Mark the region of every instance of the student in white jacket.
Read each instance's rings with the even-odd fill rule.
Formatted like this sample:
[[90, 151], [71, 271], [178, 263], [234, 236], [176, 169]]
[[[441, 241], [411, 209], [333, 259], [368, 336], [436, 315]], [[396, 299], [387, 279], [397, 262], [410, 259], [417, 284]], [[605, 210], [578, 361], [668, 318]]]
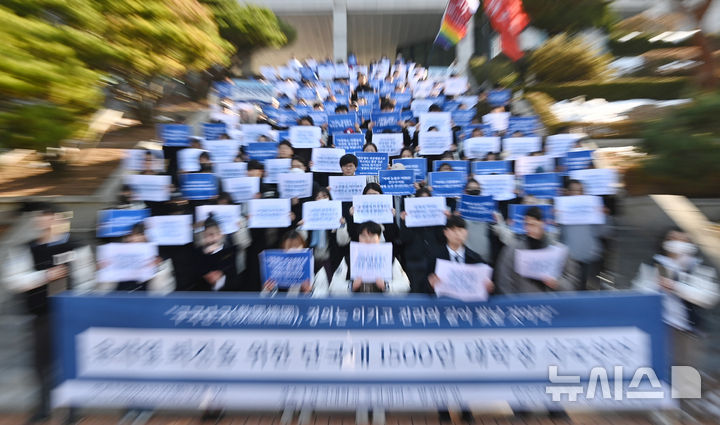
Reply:
[[[333, 276], [329, 289], [331, 294], [346, 294], [354, 292], [408, 293], [410, 289], [410, 285], [408, 277], [397, 259], [393, 258], [392, 278], [389, 282], [380, 277], [373, 282], [363, 282], [361, 278], [350, 279], [349, 258], [344, 258], [339, 265]], [[358, 228], [359, 242], [369, 244], [377, 244], [381, 242], [382, 227], [378, 224], [370, 221], [360, 224]]]

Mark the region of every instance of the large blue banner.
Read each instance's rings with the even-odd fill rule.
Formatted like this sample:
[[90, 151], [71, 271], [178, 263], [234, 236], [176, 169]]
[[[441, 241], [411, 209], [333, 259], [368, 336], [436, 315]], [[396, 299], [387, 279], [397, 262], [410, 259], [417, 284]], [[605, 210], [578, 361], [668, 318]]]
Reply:
[[[417, 295], [404, 297], [356, 296], [349, 298], [263, 297], [195, 293], [158, 296], [143, 294], [74, 295], [65, 294], [52, 298], [54, 338], [60, 366], [59, 383], [54, 395], [57, 406], [182, 408], [187, 409], [228, 408], [277, 410], [304, 407], [349, 410], [372, 408], [437, 410], [452, 406], [466, 408], [479, 400], [502, 402], [519, 410], [556, 409], [569, 406], [566, 391], [562, 403], [553, 401], [553, 394], [571, 385], [554, 379], [552, 370], [561, 376], [578, 376], [578, 406], [613, 410], [622, 407], [651, 408], [669, 400], [666, 328], [661, 319], [661, 295], [618, 292], [562, 293], [549, 295], [491, 296], [488, 302], [468, 302]], [[632, 379], [640, 369], [661, 381], [652, 388], [666, 391], [667, 397], [623, 400], [633, 389]], [[613, 398], [589, 389], [592, 368], [604, 368], [610, 377], [621, 367], [617, 385], [610, 384], [607, 390], [618, 391]]]
[[146, 218], [150, 216], [150, 209], [133, 210], [121, 209], [109, 209], [107, 210], [98, 210], [98, 216], [97, 237], [103, 238], [110, 237], [120, 237], [129, 234], [132, 228], [136, 223], [141, 222]]

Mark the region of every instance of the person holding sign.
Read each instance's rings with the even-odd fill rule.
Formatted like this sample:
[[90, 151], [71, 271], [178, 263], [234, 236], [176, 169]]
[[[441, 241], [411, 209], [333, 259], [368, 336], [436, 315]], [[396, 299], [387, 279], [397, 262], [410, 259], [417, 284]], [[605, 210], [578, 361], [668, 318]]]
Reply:
[[[358, 229], [359, 235], [358, 253], [354, 258], [352, 254], [342, 260], [334, 274], [330, 286], [330, 292], [336, 294], [345, 294], [354, 292], [407, 293], [410, 289], [409, 280], [398, 260], [392, 256], [392, 247], [388, 245], [381, 253], [380, 247], [382, 228], [379, 224], [369, 221], [359, 225]], [[366, 278], [359, 277], [351, 278], [355, 267], [366, 272]], [[390, 276], [382, 276], [386, 271], [389, 262], [391, 270]], [[377, 275], [374, 279], [367, 278], [367, 274], [372, 272]]]
[[[433, 251], [436, 247], [440, 245], [443, 239], [441, 226], [425, 226], [408, 228], [405, 224], [407, 213], [403, 210], [400, 214], [399, 236], [403, 248], [406, 270], [410, 280], [411, 290], [412, 293], [431, 293], [429, 289], [430, 285], [427, 281], [427, 277], [430, 272], [427, 259], [428, 252]], [[415, 194], [414, 198], [431, 198], [431, 192], [426, 188], [419, 188]]]
[[[338, 230], [336, 236], [337, 243], [339, 247], [346, 247], [350, 242], [359, 240], [359, 225], [354, 220], [354, 208], [351, 206], [346, 217], [346, 223], [341, 226]], [[379, 224], [382, 228], [383, 242], [389, 242], [396, 243], [398, 239], [399, 230], [395, 222]], [[363, 190], [363, 195], [383, 195], [383, 191], [379, 184], [375, 183], [368, 183]], [[394, 217], [396, 210], [392, 207], [391, 212]]]
[[[526, 235], [514, 240], [501, 251], [497, 264], [495, 279], [499, 292], [506, 294], [558, 291], [573, 291], [578, 285], [577, 265], [567, 257], [567, 250], [565, 245], [550, 244], [545, 231], [545, 225], [540, 208], [532, 207], [525, 212], [524, 223]], [[517, 256], [522, 256], [522, 262], [518, 260]]]
[[[314, 297], [322, 297], [327, 296], [329, 287], [329, 282], [327, 274], [324, 268], [320, 268], [318, 272], [314, 274], [312, 281], [309, 279], [304, 280], [301, 284], [287, 287], [280, 287], [275, 280], [269, 279], [264, 281], [262, 293], [266, 293], [275, 294], [279, 292], [284, 292], [290, 294], [297, 294], [299, 293], [310, 294]], [[300, 232], [292, 230], [283, 235], [280, 240], [280, 249], [286, 253], [301, 252], [306, 249], [306, 240]], [[296, 266], [289, 259], [284, 268], [296, 268]], [[314, 270], [311, 264], [309, 268], [310, 271]]]
[[207, 218], [204, 222], [201, 237], [201, 245], [196, 253], [196, 259], [195, 269], [196, 283], [191, 290], [202, 291], [236, 291], [241, 289], [236, 266], [236, 248], [228, 240], [222, 232], [218, 222], [214, 217], [214, 213], [209, 213]]
[[[463, 218], [456, 216], [450, 216], [443, 228], [443, 233], [445, 244], [441, 247], [436, 247], [433, 255], [430, 261], [429, 270], [434, 271], [427, 278], [429, 287], [425, 288], [427, 293], [433, 294], [436, 286], [443, 285], [450, 285], [452, 282], [443, 282], [435, 273], [437, 260], [443, 260], [463, 264], [481, 264], [485, 263], [482, 257], [465, 245], [468, 236], [468, 232], [466, 222]], [[477, 282], [478, 285], [483, 285], [488, 294], [494, 291], [494, 283], [488, 278], [483, 282]]]

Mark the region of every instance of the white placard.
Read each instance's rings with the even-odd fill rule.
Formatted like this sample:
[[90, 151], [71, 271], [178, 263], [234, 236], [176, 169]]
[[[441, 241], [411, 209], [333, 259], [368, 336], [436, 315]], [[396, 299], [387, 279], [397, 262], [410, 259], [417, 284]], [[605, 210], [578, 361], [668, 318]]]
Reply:
[[433, 88], [435, 83], [433, 80], [425, 80], [421, 81], [418, 81], [413, 90], [413, 97], [418, 98], [423, 98], [430, 97]]
[[288, 172], [291, 168], [291, 164], [292, 160], [289, 158], [274, 158], [264, 160], [265, 169], [263, 181], [270, 184], [276, 184], [278, 181], [278, 175], [284, 173]]
[[578, 133], [569, 133], [565, 134], [558, 134], [547, 136], [546, 139], [545, 148], [546, 154], [555, 157], [562, 156], [566, 154], [576, 143], [580, 139], [587, 136], [586, 134]]
[[432, 105], [434, 101], [430, 99], [416, 99], [411, 102], [411, 109], [415, 114], [416, 117], [418, 113], [426, 113]]
[[131, 171], [145, 171], [145, 157], [149, 152], [153, 157], [151, 170], [157, 172], [164, 172], [164, 160], [163, 151], [159, 150], [135, 149], [129, 149], [125, 151], [124, 169]]
[[617, 193], [617, 189], [619, 185], [619, 177], [616, 169], [608, 168], [600, 168], [598, 169], [587, 169], [570, 171], [570, 178], [578, 180], [583, 183], [584, 193], [590, 195], [609, 195]]
[[498, 137], [473, 137], [466, 139], [463, 143], [463, 150], [466, 158], [473, 159], [482, 159], [490, 152], [499, 153], [501, 149], [501, 139]]
[[367, 181], [366, 176], [329, 176], [328, 183], [333, 200], [344, 201], [352, 201], [354, 195], [361, 195], [366, 185]]
[[245, 202], [256, 197], [254, 196], [260, 192], [260, 177], [238, 177], [232, 178], [223, 179], [223, 187], [224, 191], [230, 194], [234, 202], [238, 203]]
[[321, 146], [321, 128], [314, 126], [292, 126], [289, 131], [289, 140], [293, 147], [294, 148], [315, 148]]
[[204, 140], [202, 143], [204, 148], [209, 151], [212, 162], [217, 163], [230, 163], [234, 161], [238, 154], [240, 143], [238, 140], [228, 139], [223, 139], [221, 140]]
[[247, 162], [230, 162], [228, 163], [214, 163], [213, 166], [214, 174], [218, 176], [218, 178], [223, 179], [241, 177], [245, 177], [247, 174]]
[[406, 214], [405, 223], [406, 227], [442, 226], [446, 224], [447, 220], [445, 213], [447, 207], [445, 197], [413, 197], [405, 199], [405, 210]]
[[604, 204], [601, 197], [590, 195], [581, 195], [579, 196], [568, 196], [556, 197], [554, 202], [555, 214], [555, 220], [558, 224], [569, 225], [598, 224], [605, 224]]
[[451, 132], [447, 131], [443, 132], [439, 131], [433, 131], [429, 132], [420, 132], [418, 135], [418, 143], [421, 149], [420, 151], [420, 155], [440, 155], [449, 150], [453, 140]]
[[[518, 175], [534, 174], [539, 173], [550, 173], [555, 171], [555, 161], [553, 157], [545, 155], [540, 155], [536, 156], [522, 156], [515, 159], [515, 174]], [[542, 170], [538, 170], [539, 167]]]
[[451, 112], [428, 112], [420, 114], [420, 131], [428, 131], [430, 127], [436, 127], [438, 131], [443, 132], [452, 132], [451, 116]]
[[243, 135], [244, 145], [250, 142], [257, 141], [260, 136], [272, 136], [272, 127], [268, 124], [241, 124], [241, 130]]
[[454, 96], [464, 94], [468, 87], [468, 81], [467, 77], [462, 76], [458, 77], [452, 77], [445, 80], [444, 87], [444, 94]]
[[342, 217], [342, 201], [320, 200], [322, 201], [312, 201], [303, 203], [302, 210], [302, 217], [303, 221], [302, 230], [326, 230], [339, 228], [341, 224], [340, 220]]
[[134, 199], [138, 200], [162, 202], [170, 199], [171, 183], [171, 176], [165, 175], [125, 175], [125, 183], [132, 187]]
[[387, 223], [391, 223], [394, 221], [393, 210], [393, 195], [357, 195], [353, 197], [353, 219], [355, 223], [361, 223], [371, 221], [382, 224]]
[[493, 112], [483, 115], [483, 123], [489, 125], [493, 131], [498, 132], [507, 131], [509, 124], [509, 119], [511, 114], [508, 112]]
[[345, 153], [345, 149], [333, 148], [313, 148], [311, 156], [312, 165], [311, 170], [314, 172], [324, 172], [337, 173], [342, 172], [340, 164], [340, 159]]
[[155, 216], [147, 217], [144, 221], [146, 230], [145, 233], [149, 241], [159, 246], [170, 246], [185, 245], [193, 242], [193, 238], [192, 215], [166, 215], [164, 216]]
[[360, 277], [364, 283], [374, 283], [379, 277], [386, 281], [392, 281], [393, 254], [392, 256], [392, 243], [377, 243], [379, 244], [350, 242], [350, 262], [351, 280]]
[[290, 214], [291, 203], [290, 199], [253, 199], [248, 202], [248, 228], [285, 228], [291, 226]]
[[111, 243], [97, 246], [97, 261], [98, 265], [97, 280], [100, 282], [146, 282], [154, 277], [156, 270], [156, 260], [158, 256], [157, 244], [149, 243]]
[[195, 172], [200, 171], [199, 156], [205, 151], [201, 149], [189, 148], [178, 150], [177, 154], [178, 166], [179, 171], [184, 172]]
[[521, 276], [528, 278], [540, 280], [551, 278], [556, 280], [561, 276], [567, 257], [568, 251], [566, 246], [562, 245], [551, 245], [542, 249], [519, 249], [515, 250], [515, 271]]
[[510, 137], [503, 139], [503, 151], [508, 154], [508, 159], [514, 159], [521, 156], [528, 156], [534, 152], [538, 152], [542, 150], [542, 141], [541, 137], [534, 137]]
[[237, 232], [239, 228], [238, 224], [240, 220], [240, 216], [241, 212], [240, 205], [202, 205], [195, 208], [197, 222], [205, 220], [211, 211], [223, 234], [231, 234]]
[[383, 153], [388, 153], [389, 157], [395, 156], [399, 156], [404, 145], [403, 134], [401, 133], [372, 133], [372, 143], [377, 146], [378, 152]]
[[492, 269], [486, 264], [467, 264], [454, 262], [441, 259], [437, 259], [434, 273], [439, 278], [440, 282], [434, 286], [434, 290], [437, 296], [446, 296], [467, 301], [484, 301], [488, 299], [488, 294], [486, 286], [486, 282], [490, 280]]
[[313, 173], [307, 173], [291, 172], [278, 175], [278, 189], [281, 198], [307, 198], [312, 196], [313, 188]]
[[504, 201], [516, 198], [515, 192], [516, 186], [515, 176], [512, 174], [497, 174], [495, 175], [474, 175], [473, 178], [480, 184], [483, 197], [484, 196], [492, 196], [495, 201]]

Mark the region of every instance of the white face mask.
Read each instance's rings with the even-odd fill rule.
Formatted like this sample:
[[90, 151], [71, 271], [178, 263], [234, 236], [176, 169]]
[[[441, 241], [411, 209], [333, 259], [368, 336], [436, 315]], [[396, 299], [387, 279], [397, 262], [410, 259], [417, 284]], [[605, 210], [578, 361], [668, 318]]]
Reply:
[[663, 249], [670, 253], [678, 255], [690, 256], [694, 255], [697, 251], [697, 247], [693, 244], [688, 242], [677, 240], [670, 240], [663, 243]]

